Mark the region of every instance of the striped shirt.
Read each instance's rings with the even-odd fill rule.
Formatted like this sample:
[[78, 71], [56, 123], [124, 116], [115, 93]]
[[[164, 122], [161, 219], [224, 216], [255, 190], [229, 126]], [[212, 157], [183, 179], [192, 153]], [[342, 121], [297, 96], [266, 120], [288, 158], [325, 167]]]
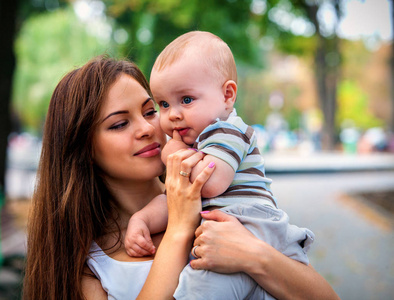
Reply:
[[216, 122], [206, 127], [196, 140], [194, 147], [207, 154], [212, 155], [225, 161], [234, 169], [235, 173], [234, 179], [227, 190], [222, 194], [214, 198], [203, 199], [202, 207], [213, 206], [226, 206], [238, 203], [265, 202], [267, 204], [276, 206], [276, 201], [270, 189], [271, 179], [265, 177], [264, 162], [257, 146], [257, 140], [255, 132], [252, 127], [244, 123], [242, 119], [233, 112], [226, 121], [216, 120]]

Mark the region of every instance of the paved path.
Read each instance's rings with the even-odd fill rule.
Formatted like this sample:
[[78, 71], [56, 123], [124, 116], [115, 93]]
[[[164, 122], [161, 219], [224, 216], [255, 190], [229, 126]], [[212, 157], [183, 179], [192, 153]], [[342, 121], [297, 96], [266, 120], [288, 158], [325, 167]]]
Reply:
[[362, 191], [374, 191], [394, 189], [394, 171], [382, 171], [378, 172], [323, 173], [315, 174], [295, 174], [291, 175], [269, 174], [274, 181], [272, 188], [281, 208], [289, 214], [291, 223], [295, 224], [301, 227], [309, 227], [317, 236], [309, 254], [310, 260], [315, 269], [327, 279], [342, 299], [380, 299], [385, 300], [394, 298], [394, 227], [393, 216], [379, 210], [370, 205], [366, 205], [361, 201], [350, 196], [350, 194]]
[[287, 152], [277, 153], [267, 153], [263, 155], [265, 159], [265, 166], [267, 171], [278, 173], [285, 172], [287, 173], [292, 172], [296, 173], [315, 172], [361, 171], [384, 170], [394, 170], [394, 153], [375, 153], [362, 155], [356, 154], [345, 154], [341, 152], [325, 152], [302, 154], [295, 152]]

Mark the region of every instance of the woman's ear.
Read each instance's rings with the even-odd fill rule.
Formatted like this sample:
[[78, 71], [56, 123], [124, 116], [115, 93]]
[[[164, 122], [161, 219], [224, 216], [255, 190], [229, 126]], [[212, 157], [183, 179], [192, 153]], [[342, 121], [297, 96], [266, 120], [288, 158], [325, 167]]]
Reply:
[[236, 82], [232, 80], [227, 80], [223, 85], [223, 92], [225, 100], [227, 107], [232, 109], [236, 100], [237, 90], [237, 86]]

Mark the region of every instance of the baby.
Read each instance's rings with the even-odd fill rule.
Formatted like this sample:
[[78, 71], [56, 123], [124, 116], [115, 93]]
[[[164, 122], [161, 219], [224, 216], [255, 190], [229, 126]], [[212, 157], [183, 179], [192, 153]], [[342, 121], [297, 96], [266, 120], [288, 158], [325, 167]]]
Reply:
[[[208, 32], [194, 31], [180, 36], [168, 45], [157, 58], [151, 73], [150, 83], [153, 96], [160, 108], [160, 124], [165, 133], [171, 137], [161, 153], [164, 164], [168, 155], [180, 149], [193, 148], [206, 154], [203, 160], [191, 170], [182, 170], [179, 175], [189, 177], [192, 182], [204, 167], [215, 165], [215, 171], [202, 189], [202, 206], [204, 210], [219, 209], [238, 218], [255, 236], [263, 240], [291, 258], [308, 264], [307, 251], [314, 237], [311, 231], [288, 224], [288, 215], [278, 208], [270, 188], [272, 180], [265, 177], [264, 162], [258, 150], [255, 131], [237, 116], [234, 108], [237, 92], [237, 75], [235, 62], [231, 51], [227, 44], [218, 37]], [[179, 285], [174, 295], [175, 299], [246, 299], [262, 299], [270, 296], [245, 273], [221, 274], [210, 271], [194, 270], [188, 265], [181, 274]], [[155, 251], [149, 235], [165, 230], [167, 216], [165, 195], [161, 195], [152, 200], [146, 207], [131, 217], [126, 235], [125, 243], [128, 253], [133, 256], [152, 255]], [[197, 258], [194, 247], [191, 253]]]

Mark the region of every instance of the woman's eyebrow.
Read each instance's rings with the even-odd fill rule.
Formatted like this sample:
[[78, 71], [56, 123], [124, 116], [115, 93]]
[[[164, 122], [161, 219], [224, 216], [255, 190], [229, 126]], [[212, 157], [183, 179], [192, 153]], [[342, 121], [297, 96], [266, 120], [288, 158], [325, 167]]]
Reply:
[[121, 110], [123, 111], [119, 111], [113, 112], [111, 113], [102, 120], [101, 122], [102, 124], [105, 120], [114, 115], [121, 114], [125, 114], [130, 112], [126, 110]]
[[[107, 119], [112, 116], [115, 115], [122, 114], [126, 114], [130, 112], [127, 110], [122, 110], [120, 111], [116, 111], [111, 113], [104, 118], [101, 122], [102, 123]], [[149, 101], [153, 101], [154, 100], [150, 97], [148, 98], [142, 103], [141, 107], [144, 107]]]
[[154, 100], [150, 97], [148, 98], [142, 103], [142, 107], [144, 107], [149, 101], [153, 101]]

